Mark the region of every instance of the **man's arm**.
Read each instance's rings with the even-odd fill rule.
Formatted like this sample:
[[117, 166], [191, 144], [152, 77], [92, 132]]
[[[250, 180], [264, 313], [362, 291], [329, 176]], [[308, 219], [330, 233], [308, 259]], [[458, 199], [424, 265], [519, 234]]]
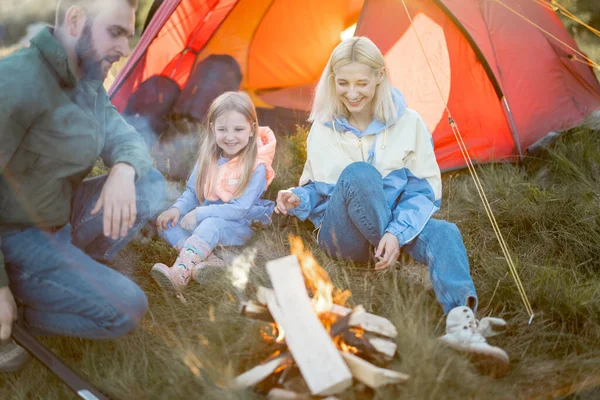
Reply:
[[[5, 174], [5, 169], [16, 152], [30, 127], [40, 113], [38, 103], [29, 101], [27, 96], [31, 94], [31, 77], [21, 71], [19, 64], [12, 59], [4, 59], [0, 64], [0, 175]], [[8, 278], [6, 274], [3, 255], [0, 250], [0, 287], [8, 286]]]
[[145, 142], [141, 135], [130, 125], [126, 122], [113, 105], [107, 101], [106, 112], [106, 141], [101, 155], [104, 162], [109, 168], [118, 163], [126, 163], [132, 166], [136, 173], [136, 180], [143, 176], [147, 172], [152, 168], [152, 160]]
[[134, 182], [146, 174], [152, 166], [152, 160], [144, 140], [139, 133], [125, 121], [112, 104], [106, 99], [106, 125], [105, 129], [106, 135], [105, 144], [101, 154], [103, 161], [111, 170], [98, 200], [91, 213], [94, 215], [103, 210], [103, 232], [105, 236], [109, 236], [115, 240], [120, 236], [125, 237], [128, 230], [132, 228], [136, 220], [137, 214], [135, 187]]
[[[21, 60], [15, 56], [0, 60], [0, 175], [4, 175], [6, 167], [18, 149], [31, 125], [42, 111], [39, 101], [29, 101], [28, 96], [35, 95], [38, 100], [40, 95], [39, 91], [35, 92], [35, 73], [30, 65], [23, 66]], [[16, 304], [8, 285], [9, 281], [6, 271], [3, 253], [0, 250], [0, 340], [10, 339], [12, 323], [17, 317]]]

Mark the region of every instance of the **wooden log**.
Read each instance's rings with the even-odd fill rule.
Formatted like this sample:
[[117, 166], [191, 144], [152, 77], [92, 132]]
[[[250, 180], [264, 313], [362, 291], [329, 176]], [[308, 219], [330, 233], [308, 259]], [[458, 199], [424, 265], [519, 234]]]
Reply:
[[242, 303], [241, 302], [241, 307], [240, 314], [253, 319], [261, 320], [267, 322], [274, 322], [274, 320], [268, 309], [262, 305], [256, 302], [252, 301], [247, 301]]
[[[395, 338], [398, 334], [395, 326], [387, 319], [380, 316], [364, 312], [359, 312], [355, 311], [355, 315], [351, 317], [349, 325], [359, 327], [368, 332], [374, 333], [391, 338]], [[330, 312], [341, 316], [345, 316], [351, 312], [351, 309], [334, 304], [330, 310]], [[361, 305], [354, 308], [362, 307]]]
[[325, 396], [339, 393], [351, 386], [352, 382], [352, 375], [350, 371], [315, 312], [311, 300], [308, 295], [299, 263], [296, 256], [290, 256], [268, 262], [266, 268], [271, 280], [274, 290], [266, 295], [267, 306], [275, 320], [284, 330], [286, 343], [312, 394]]
[[256, 385], [268, 377], [278, 368], [285, 363], [291, 361], [289, 352], [286, 352], [262, 364], [258, 365], [234, 378], [231, 384], [231, 388], [244, 388]]
[[297, 393], [289, 390], [278, 388], [272, 388], [269, 392], [266, 399], [273, 400], [310, 400], [310, 395], [302, 394]]
[[[397, 337], [397, 330], [394, 324], [386, 318], [373, 314], [364, 312], [364, 306], [360, 305], [354, 308], [354, 315], [347, 325], [359, 327], [368, 332], [391, 338]], [[329, 312], [339, 316], [344, 317], [351, 313], [353, 309], [334, 304]], [[260, 286], [257, 291], [257, 299], [260, 304], [265, 305], [265, 296], [263, 291], [268, 289]], [[254, 307], [258, 310], [259, 305], [255, 304]]]
[[340, 351], [340, 353], [346, 362], [354, 377], [360, 382], [374, 389], [375, 389], [388, 384], [396, 384], [405, 382], [409, 379], [409, 375], [408, 375], [395, 371], [378, 367], [350, 353]]
[[381, 338], [366, 334], [365, 337], [377, 351], [381, 353], [386, 355], [390, 360], [393, 358], [396, 353], [397, 348], [397, 344], [387, 339]]

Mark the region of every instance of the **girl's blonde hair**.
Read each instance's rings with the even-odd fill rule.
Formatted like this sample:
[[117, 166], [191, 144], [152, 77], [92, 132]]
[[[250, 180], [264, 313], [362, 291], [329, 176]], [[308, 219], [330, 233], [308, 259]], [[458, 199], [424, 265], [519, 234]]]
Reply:
[[384, 77], [378, 85], [372, 103], [374, 118], [387, 124], [392, 124], [396, 119], [396, 108], [393, 102], [391, 85], [389, 81], [384, 58], [377, 46], [369, 39], [365, 37], [355, 37], [343, 41], [334, 49], [317, 85], [309, 121], [325, 122], [330, 121], [337, 117], [344, 117], [349, 118], [349, 112], [336, 94], [335, 79], [335, 73], [341, 67], [356, 62], [369, 66], [375, 74], [381, 71]]
[[197, 175], [195, 189], [198, 200], [202, 203], [205, 199], [204, 190], [208, 180], [214, 178], [221, 151], [217, 144], [214, 124], [217, 118], [229, 111], [237, 111], [246, 118], [251, 127], [251, 136], [247, 145], [237, 156], [237, 165], [242, 165], [242, 174], [240, 178], [239, 185], [233, 197], [237, 198], [241, 196], [247, 187], [255, 167], [257, 156], [258, 121], [255, 108], [249, 96], [242, 92], [234, 92], [230, 91], [222, 94], [213, 101], [208, 111], [204, 128], [204, 138], [199, 150], [197, 164]]

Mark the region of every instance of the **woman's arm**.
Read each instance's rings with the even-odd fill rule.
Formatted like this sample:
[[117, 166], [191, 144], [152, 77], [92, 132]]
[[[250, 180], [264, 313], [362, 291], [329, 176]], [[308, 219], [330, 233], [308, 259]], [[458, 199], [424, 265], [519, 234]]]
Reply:
[[433, 214], [439, 210], [441, 199], [441, 176], [435, 155], [431, 135], [422, 119], [418, 116], [416, 132], [417, 137], [415, 151], [405, 162], [404, 170], [406, 182], [405, 188], [392, 210], [393, 215], [392, 220], [385, 231], [396, 236], [401, 246], [410, 242], [420, 233]]

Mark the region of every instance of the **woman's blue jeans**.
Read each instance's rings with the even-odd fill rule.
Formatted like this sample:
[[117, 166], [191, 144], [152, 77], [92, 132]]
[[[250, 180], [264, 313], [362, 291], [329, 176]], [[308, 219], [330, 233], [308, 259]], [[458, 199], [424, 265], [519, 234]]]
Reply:
[[39, 335], [61, 335], [93, 339], [114, 338], [125, 334], [135, 328], [147, 310], [148, 302], [144, 292], [131, 280], [100, 262], [112, 259], [165, 204], [165, 184], [163, 176], [157, 170], [151, 170], [136, 183], [137, 217], [134, 227], [129, 230], [126, 237], [113, 240], [103, 235], [102, 212], [94, 216], [90, 214], [99, 196], [107, 176], [96, 177], [82, 182], [73, 197], [70, 223], [53, 233], [34, 228], [2, 233], [1, 249], [4, 254], [10, 289], [18, 304], [20, 321], [31, 333]]
[[[386, 201], [382, 176], [374, 167], [367, 163], [359, 162], [348, 165], [342, 173], [327, 205], [319, 235], [319, 246], [331, 257], [340, 260], [350, 260], [360, 262], [366, 262], [373, 258], [373, 250], [378, 244], [392, 218], [392, 213]], [[455, 307], [468, 305], [476, 309], [477, 303], [476, 291], [470, 274], [467, 254], [460, 231], [455, 224], [436, 219], [430, 219], [418, 236], [409, 243], [403, 246], [402, 250], [419, 262], [425, 264], [429, 267], [431, 281], [438, 301], [446, 314]]]

